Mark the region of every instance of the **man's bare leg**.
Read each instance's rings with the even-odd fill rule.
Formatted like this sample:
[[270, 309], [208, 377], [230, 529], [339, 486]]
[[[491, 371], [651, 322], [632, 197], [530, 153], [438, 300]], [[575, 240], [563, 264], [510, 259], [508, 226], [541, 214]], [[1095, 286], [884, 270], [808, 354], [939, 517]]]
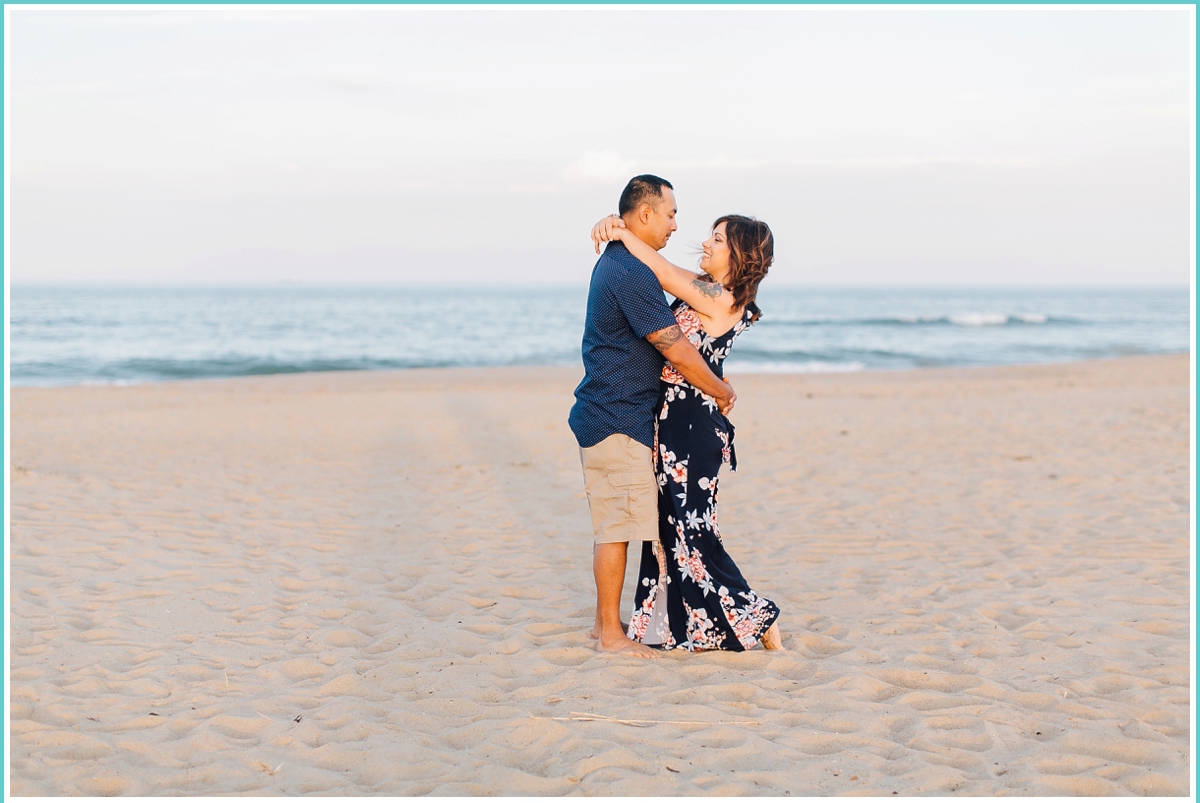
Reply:
[[[590, 637], [597, 640], [600, 636], [600, 613], [599, 606], [597, 606], [595, 616], [593, 627], [590, 633]], [[621, 627], [623, 632], [628, 633], [628, 624], [622, 620]]]
[[[598, 609], [596, 615], [593, 627], [590, 633], [590, 637], [594, 639], [598, 639], [600, 634], [600, 621], [599, 612]], [[628, 624], [622, 621], [621, 625], [622, 631], [628, 633]]]
[[617, 652], [650, 658], [658, 658], [654, 650], [628, 639], [619, 617], [620, 599], [625, 575], [628, 543], [623, 542], [595, 544], [594, 548], [593, 570], [597, 589], [597, 647], [598, 651]]

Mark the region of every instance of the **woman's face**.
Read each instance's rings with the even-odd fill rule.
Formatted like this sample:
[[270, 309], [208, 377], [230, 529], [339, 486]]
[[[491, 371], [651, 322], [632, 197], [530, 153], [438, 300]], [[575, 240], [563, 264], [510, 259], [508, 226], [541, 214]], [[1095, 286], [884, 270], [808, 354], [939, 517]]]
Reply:
[[712, 277], [719, 283], [723, 283], [729, 272], [730, 258], [730, 251], [726, 236], [726, 222], [721, 222], [714, 228], [711, 237], [702, 244], [702, 254], [699, 265], [700, 269]]

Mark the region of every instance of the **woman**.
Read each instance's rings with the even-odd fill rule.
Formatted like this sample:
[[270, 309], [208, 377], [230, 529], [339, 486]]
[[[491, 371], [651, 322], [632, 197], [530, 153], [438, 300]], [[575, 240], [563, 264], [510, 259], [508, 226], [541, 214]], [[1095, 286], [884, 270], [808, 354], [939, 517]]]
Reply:
[[[633, 640], [670, 649], [744, 651], [761, 641], [766, 649], [783, 649], [776, 604], [754, 593], [723, 546], [716, 520], [717, 476], [723, 462], [736, 469], [732, 426], [710, 397], [691, 387], [669, 362], [662, 368], [660, 409], [656, 420], [655, 470], [659, 485], [659, 543], [645, 543], [628, 635]], [[755, 301], [757, 288], [773, 261], [773, 236], [767, 224], [741, 215], [727, 215], [714, 222], [711, 237], [703, 243], [699, 275], [674, 265], [629, 232], [617, 215], [603, 219], [591, 231], [594, 241], [620, 240], [633, 255], [652, 269], [664, 289], [677, 299], [671, 307], [682, 330], [719, 377], [734, 339], [761, 316]]]

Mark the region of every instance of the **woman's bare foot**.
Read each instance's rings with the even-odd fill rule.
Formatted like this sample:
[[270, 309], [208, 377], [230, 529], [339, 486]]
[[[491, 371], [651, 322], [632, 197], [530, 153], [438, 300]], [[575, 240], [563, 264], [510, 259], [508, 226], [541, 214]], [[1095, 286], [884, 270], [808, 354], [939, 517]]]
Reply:
[[771, 625], [763, 636], [761, 642], [764, 648], [768, 650], [772, 650], [787, 651], [783, 644], [781, 632], [777, 622]]

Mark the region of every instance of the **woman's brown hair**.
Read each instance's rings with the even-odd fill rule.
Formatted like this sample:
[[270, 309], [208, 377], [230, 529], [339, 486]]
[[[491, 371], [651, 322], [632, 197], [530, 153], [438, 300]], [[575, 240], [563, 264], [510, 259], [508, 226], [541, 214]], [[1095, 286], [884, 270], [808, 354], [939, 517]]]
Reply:
[[730, 250], [730, 269], [723, 286], [734, 296], [734, 309], [742, 309], [755, 300], [759, 283], [766, 276], [773, 261], [773, 234], [766, 223], [750, 217], [739, 215], [725, 215], [717, 219], [712, 226], [713, 231], [722, 223], [726, 224], [725, 237]]

